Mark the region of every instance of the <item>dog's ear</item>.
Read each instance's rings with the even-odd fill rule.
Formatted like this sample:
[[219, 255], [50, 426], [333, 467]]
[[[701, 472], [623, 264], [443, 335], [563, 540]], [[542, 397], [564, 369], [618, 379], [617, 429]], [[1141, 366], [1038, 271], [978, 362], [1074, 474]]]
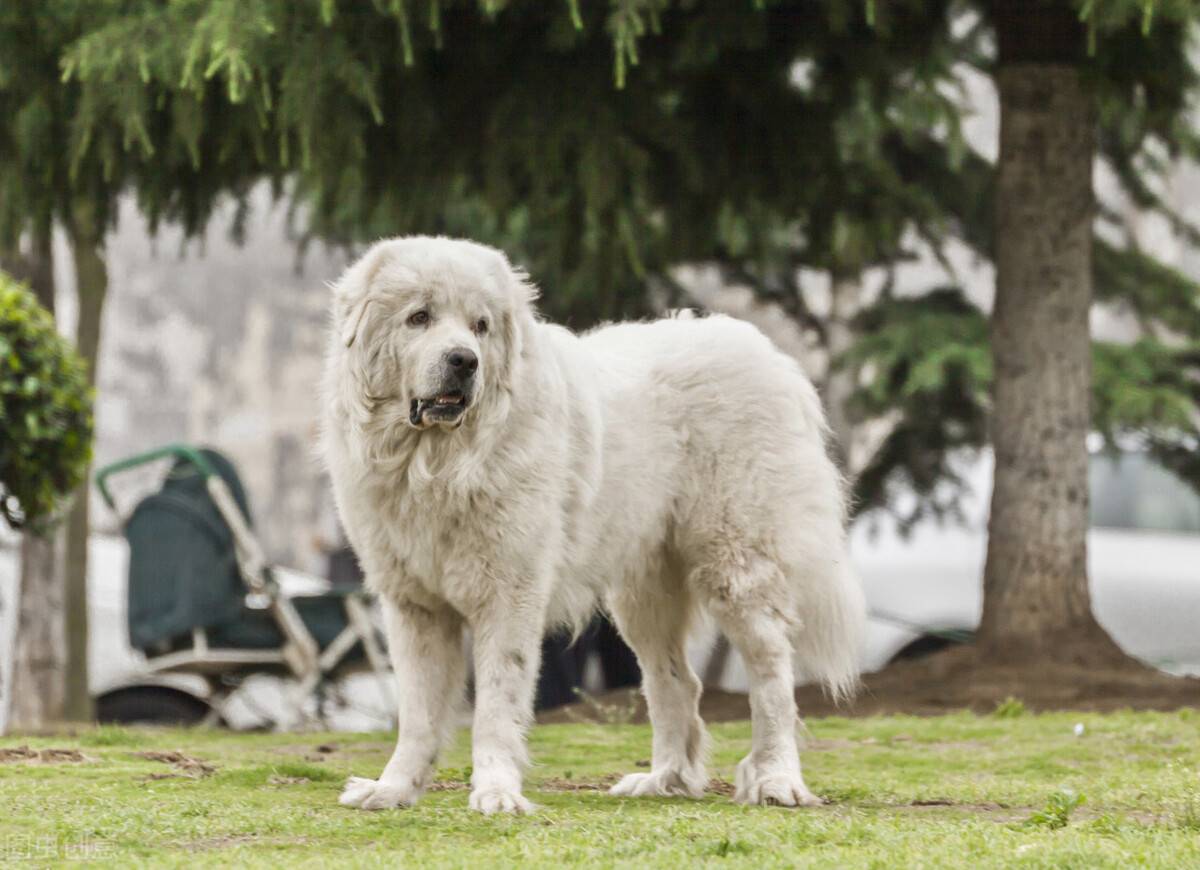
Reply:
[[372, 300], [369, 296], [364, 295], [343, 312], [341, 338], [344, 346], [348, 348], [352, 346], [358, 335], [368, 307]]
[[502, 364], [505, 378], [509, 379], [523, 351], [524, 333], [523, 319], [528, 317], [528, 312], [520, 310], [505, 312], [502, 321], [504, 344], [504, 354]]
[[359, 336], [368, 307], [373, 300], [370, 294], [371, 286], [380, 269], [385, 264], [389, 241], [376, 244], [346, 270], [336, 283], [330, 285], [334, 293], [336, 322], [340, 327], [340, 337], [345, 347], [350, 348]]

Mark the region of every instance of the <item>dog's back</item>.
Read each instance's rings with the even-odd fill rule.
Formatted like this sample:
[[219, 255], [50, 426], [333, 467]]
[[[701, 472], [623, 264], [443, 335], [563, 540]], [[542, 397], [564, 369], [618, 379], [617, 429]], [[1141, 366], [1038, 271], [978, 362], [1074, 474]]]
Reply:
[[759, 330], [745, 322], [720, 315], [612, 325], [581, 337], [596, 369], [603, 413], [604, 469], [598, 520], [608, 508], [609, 529], [597, 532], [599, 541], [623, 541], [614, 555], [622, 564], [610, 566], [619, 577], [637, 557], [654, 563], [641, 549], [666, 543], [703, 605], [747, 601], [756, 596], [784, 615], [806, 676], [823, 681], [837, 697], [850, 693], [857, 682], [859, 648], [865, 621], [863, 595], [845, 554], [843, 483], [826, 449], [827, 429], [817, 393], [794, 359], [780, 352]]

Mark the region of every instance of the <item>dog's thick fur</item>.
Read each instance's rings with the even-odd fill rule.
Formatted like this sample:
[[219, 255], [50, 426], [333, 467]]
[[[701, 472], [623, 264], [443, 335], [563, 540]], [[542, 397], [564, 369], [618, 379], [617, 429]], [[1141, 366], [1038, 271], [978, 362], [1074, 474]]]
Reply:
[[[535, 318], [533, 287], [497, 251], [471, 242], [415, 236], [375, 244], [335, 285], [332, 334], [324, 384], [324, 449], [342, 519], [372, 589], [381, 596], [400, 698], [398, 747], [378, 780], [351, 779], [340, 801], [370, 810], [415, 803], [429, 783], [464, 687], [463, 630], [472, 630], [475, 680], [471, 807], [486, 813], [531, 809], [520, 789], [542, 634], [552, 624], [580, 625], [602, 603], [639, 657], [654, 736], [651, 770], [628, 775], [611, 790], [616, 795], [701, 795], [706, 786], [704, 728], [697, 711], [701, 686], [684, 653], [687, 634], [702, 609], [712, 616], [745, 660], [752, 686], [753, 748], [737, 768], [737, 800], [797, 806], [817, 802], [802, 779], [796, 740], [793, 651], [803, 673], [842, 695], [854, 688], [864, 612], [862, 592], [845, 556], [843, 487], [825, 448], [825, 426], [817, 394], [796, 364], [747, 323], [719, 315], [613, 325], [579, 336]], [[463, 412], [454, 419], [425, 418], [421, 401], [443, 394], [446, 352], [464, 348], [475, 353], [479, 366]]]

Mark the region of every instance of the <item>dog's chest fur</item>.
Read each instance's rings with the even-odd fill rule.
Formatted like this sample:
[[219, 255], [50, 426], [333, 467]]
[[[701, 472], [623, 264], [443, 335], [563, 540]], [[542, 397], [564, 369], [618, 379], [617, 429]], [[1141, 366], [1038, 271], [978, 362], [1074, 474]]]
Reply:
[[[519, 445], [507, 445], [505, 458], [493, 465], [503, 473], [488, 474], [468, 491], [454, 489], [437, 480], [417, 489], [402, 482], [376, 489], [369, 498], [380, 514], [376, 516], [397, 569], [380, 580], [388, 586], [379, 590], [431, 604], [445, 601], [466, 617], [495, 601], [515, 602], [536, 591], [545, 602], [547, 625], [582, 625], [614, 582], [633, 571], [640, 571], [649, 558], [643, 540], [662, 537], [661, 531], [645, 523], [646, 513], [638, 495], [600, 497], [606, 487], [625, 479], [605, 479], [601, 429], [581, 415], [564, 430], [540, 432], [537, 451], [523, 456]], [[612, 509], [598, 510], [601, 501]]]
[[[509, 421], [484, 450], [438, 453], [430, 475], [417, 482], [403, 471], [357, 476], [360, 482], [375, 481], [350, 499], [363, 506], [385, 558], [369, 581], [379, 591], [433, 605], [444, 601], [467, 617], [495, 603], [508, 607], [535, 594], [544, 602], [547, 624], [582, 625], [611, 586], [659, 570], [672, 520], [674, 479], [687, 434], [667, 417], [656, 418], [671, 405], [669, 396], [642, 378], [612, 398], [596, 388], [601, 376], [578, 339], [554, 328], [538, 325], [527, 338], [527, 350], [537, 381], [517, 390]], [[461, 463], [470, 463], [469, 485], [462, 485]]]

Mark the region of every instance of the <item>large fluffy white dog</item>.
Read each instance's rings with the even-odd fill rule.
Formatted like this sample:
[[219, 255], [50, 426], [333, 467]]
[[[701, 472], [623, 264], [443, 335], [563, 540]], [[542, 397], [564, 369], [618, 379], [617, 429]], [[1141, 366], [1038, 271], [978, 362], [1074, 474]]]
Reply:
[[416, 236], [377, 243], [334, 285], [334, 325], [324, 385], [324, 449], [346, 531], [383, 606], [400, 699], [398, 743], [379, 779], [352, 778], [340, 802], [368, 810], [414, 804], [428, 785], [464, 692], [463, 631], [472, 629], [475, 681], [471, 807], [486, 813], [531, 809], [520, 789], [542, 634], [552, 624], [580, 625], [602, 602], [639, 658], [654, 736], [651, 769], [624, 777], [612, 794], [701, 796], [706, 786], [704, 728], [697, 711], [701, 685], [687, 662], [684, 641], [701, 610], [710, 614], [744, 658], [752, 682], [753, 747], [737, 769], [736, 800], [794, 806], [818, 802], [802, 779], [796, 739], [793, 653], [803, 673], [842, 695], [854, 687], [864, 609], [862, 593], [845, 555], [842, 483], [824, 448], [825, 426], [816, 392], [797, 366], [751, 325], [721, 316], [613, 325], [580, 336], [536, 319], [533, 288], [497, 250], [466, 241]]

